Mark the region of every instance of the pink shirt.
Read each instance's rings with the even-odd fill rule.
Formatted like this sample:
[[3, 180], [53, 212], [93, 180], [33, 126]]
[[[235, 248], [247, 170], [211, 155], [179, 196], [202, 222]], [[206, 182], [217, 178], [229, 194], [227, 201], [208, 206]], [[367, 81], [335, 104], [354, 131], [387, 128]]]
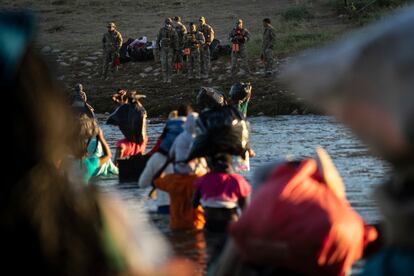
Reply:
[[241, 198], [245, 198], [251, 193], [252, 189], [249, 183], [245, 179], [244, 177], [238, 174], [230, 174], [224, 173], [210, 172], [205, 175], [193, 183], [195, 189], [200, 191], [201, 197], [201, 202], [204, 207], [228, 208], [232, 208], [237, 207], [237, 201]]
[[148, 138], [146, 137], [145, 137], [143, 142], [140, 144], [135, 143], [127, 140], [126, 138], [121, 140], [117, 142], [116, 147], [121, 149], [122, 155], [121, 153], [120, 159], [125, 158], [131, 156], [136, 155], [140, 153], [143, 155], [145, 154], [145, 151], [147, 143]]

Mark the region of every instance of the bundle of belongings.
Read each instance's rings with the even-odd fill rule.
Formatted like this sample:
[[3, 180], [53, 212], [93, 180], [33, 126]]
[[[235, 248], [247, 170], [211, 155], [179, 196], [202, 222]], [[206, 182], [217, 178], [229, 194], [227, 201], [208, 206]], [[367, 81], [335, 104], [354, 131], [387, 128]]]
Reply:
[[197, 122], [197, 135], [192, 146], [188, 159], [191, 160], [198, 157], [206, 157], [213, 156], [217, 154], [225, 153], [236, 156], [244, 156], [248, 148], [248, 143], [249, 135], [248, 124], [243, 115], [234, 106], [228, 105], [224, 97], [224, 94], [213, 88], [206, 87], [202, 87], [197, 97], [197, 103], [202, 111]]
[[135, 39], [129, 38], [122, 46], [120, 52], [120, 59], [121, 63], [125, 63], [131, 61], [144, 61], [153, 60], [154, 58], [153, 50], [155, 45], [155, 41], [148, 41], [147, 37], [145, 36]]
[[143, 142], [145, 133], [144, 132], [144, 128], [146, 117], [146, 111], [144, 107], [139, 103], [139, 99], [146, 96], [131, 92], [129, 97], [133, 99], [126, 104], [122, 104], [109, 116], [107, 120], [107, 124], [118, 126], [123, 135], [130, 141], [138, 144]]
[[210, 45], [211, 58], [212, 60], [216, 60], [221, 56], [230, 56], [231, 54], [231, 46], [229, 45], [225, 45], [221, 44], [221, 41], [217, 39], [214, 39]]

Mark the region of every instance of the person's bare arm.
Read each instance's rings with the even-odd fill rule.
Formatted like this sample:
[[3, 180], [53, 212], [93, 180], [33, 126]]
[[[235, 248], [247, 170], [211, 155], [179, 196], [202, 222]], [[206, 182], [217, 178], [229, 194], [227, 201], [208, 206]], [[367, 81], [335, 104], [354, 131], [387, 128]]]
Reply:
[[111, 159], [112, 155], [111, 151], [107, 142], [105, 139], [101, 128], [99, 128], [98, 137], [98, 142], [101, 142], [103, 149], [103, 154], [99, 159], [99, 166], [101, 166]]
[[116, 150], [114, 160], [116, 166], [118, 166], [118, 159], [121, 159], [121, 156], [123, 156], [123, 153], [124, 149], [122, 148], [117, 147]]
[[240, 208], [240, 209], [244, 209], [250, 202], [250, 196], [248, 196], [246, 197], [241, 198], [238, 200], [238, 204]]
[[197, 208], [200, 204], [201, 194], [199, 190], [196, 190], [193, 195], [192, 201], [193, 205], [193, 208]]

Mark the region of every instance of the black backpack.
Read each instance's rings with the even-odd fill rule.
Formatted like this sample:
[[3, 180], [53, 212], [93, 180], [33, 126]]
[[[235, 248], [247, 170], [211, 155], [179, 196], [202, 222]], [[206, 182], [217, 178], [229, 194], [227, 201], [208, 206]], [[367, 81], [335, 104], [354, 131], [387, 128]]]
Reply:
[[227, 106], [217, 108], [204, 111], [201, 113], [197, 122], [197, 130], [198, 134], [195, 139], [192, 146], [188, 160], [191, 160], [198, 157], [204, 157], [213, 156], [219, 153], [225, 153], [233, 155], [238, 155], [244, 157], [246, 151], [248, 146], [249, 133], [248, 128], [248, 124], [243, 115], [235, 107], [227, 105]]

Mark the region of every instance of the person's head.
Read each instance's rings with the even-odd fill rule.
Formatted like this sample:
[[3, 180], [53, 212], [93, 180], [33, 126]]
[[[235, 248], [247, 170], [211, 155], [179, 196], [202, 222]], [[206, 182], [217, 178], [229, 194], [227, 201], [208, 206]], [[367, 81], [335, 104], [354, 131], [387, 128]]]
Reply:
[[250, 98], [251, 96], [252, 87], [250, 83], [236, 82], [238, 83], [236, 83], [232, 85], [229, 93], [230, 99], [233, 104], [237, 104], [246, 100]]
[[189, 25], [189, 28], [191, 29], [189, 29], [191, 33], [197, 32], [196, 31], [197, 27], [195, 23], [191, 22]]
[[164, 22], [164, 25], [168, 27], [172, 26], [173, 22], [171, 18], [166, 18]]
[[127, 90], [122, 89], [118, 89], [116, 93], [112, 95], [112, 100], [117, 103], [122, 104], [127, 104], [128, 102]]
[[168, 119], [174, 119], [178, 117], [178, 112], [177, 110], [174, 110], [170, 111], [170, 112], [168, 116]]
[[75, 85], [75, 92], [79, 93], [82, 92], [83, 92], [83, 85], [79, 83]]
[[271, 21], [270, 18], [264, 18], [263, 21], [263, 26], [266, 27], [270, 25], [271, 25]]
[[233, 171], [232, 164], [232, 155], [224, 153], [220, 153], [209, 157], [207, 159], [208, 166], [212, 172], [219, 172], [230, 173]]
[[186, 117], [189, 113], [193, 111], [192, 107], [189, 105], [180, 105], [178, 109], [177, 108], [178, 114], [178, 116], [181, 117]]
[[107, 25], [108, 32], [114, 32], [116, 28], [116, 26], [114, 22], [109, 22]]
[[181, 17], [180, 16], [176, 16], [172, 19], [176, 22], [177, 22], [181, 23], [182, 21]]
[[240, 29], [244, 28], [243, 27], [243, 20], [242, 19], [238, 19], [236, 22], [236, 27]]
[[99, 127], [95, 119], [90, 117], [83, 113], [79, 118], [75, 118], [76, 132], [78, 135], [77, 145], [76, 143], [73, 147], [73, 152], [75, 157], [79, 159], [84, 158], [87, 154], [87, 150], [88, 142], [93, 138], [97, 136], [99, 131]]
[[201, 16], [199, 19], [199, 25], [201, 25], [202, 26], [206, 24], [206, 20], [204, 16]]

